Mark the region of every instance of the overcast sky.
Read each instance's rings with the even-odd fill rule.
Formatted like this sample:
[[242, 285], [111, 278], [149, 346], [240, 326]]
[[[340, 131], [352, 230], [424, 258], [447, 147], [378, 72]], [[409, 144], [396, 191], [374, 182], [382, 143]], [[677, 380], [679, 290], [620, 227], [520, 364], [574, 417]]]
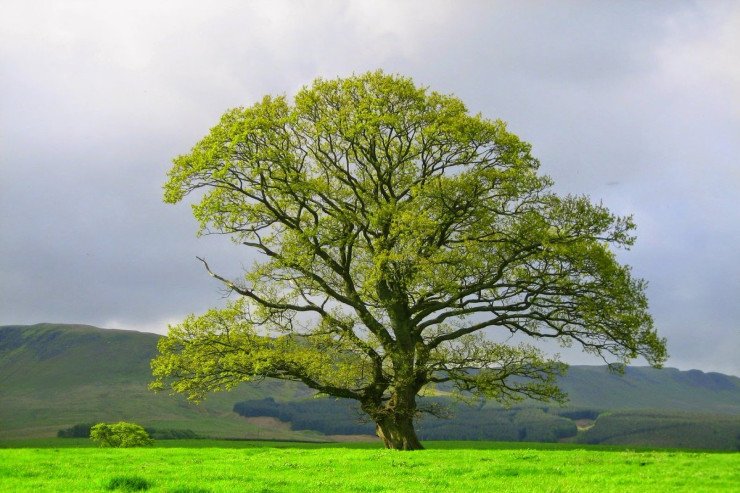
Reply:
[[[205, 255], [215, 270], [235, 277], [250, 257], [222, 237], [194, 238], [197, 226], [187, 205], [164, 205], [161, 190], [173, 157], [187, 152], [231, 107], [251, 105], [265, 94], [292, 94], [317, 77], [332, 78], [378, 69], [413, 77], [418, 84], [460, 97], [472, 112], [508, 121], [510, 130], [529, 142], [560, 193], [587, 194], [619, 214], [634, 214], [639, 242], [619, 259], [633, 266], [635, 275], [648, 280], [652, 314], [672, 353], [667, 366], [740, 374], [740, 165], [740, 2], [703, 1], [378, 1], [73, 1], [0, 0], [0, 324], [77, 323], [161, 333], [187, 315], [223, 303], [218, 284], [207, 276], [195, 255]], [[564, 358], [571, 363], [599, 363], [569, 351]]]

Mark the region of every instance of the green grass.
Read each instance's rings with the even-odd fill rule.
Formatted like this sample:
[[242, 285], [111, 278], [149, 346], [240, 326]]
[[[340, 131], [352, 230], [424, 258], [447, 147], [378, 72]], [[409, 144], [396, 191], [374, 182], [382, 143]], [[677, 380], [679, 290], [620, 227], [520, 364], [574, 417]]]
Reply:
[[740, 454], [593, 447], [549, 444], [506, 444], [487, 442], [428, 442], [428, 450], [413, 452], [388, 451], [375, 444], [335, 444], [329, 445], [196, 440], [167, 443], [178, 447], [162, 447], [163, 441], [152, 449], [52, 448], [17, 448], [0, 450], [0, 491], [129, 491], [184, 492], [361, 491], [365, 492], [406, 491], [598, 492], [659, 491], [736, 491], [740, 480]]

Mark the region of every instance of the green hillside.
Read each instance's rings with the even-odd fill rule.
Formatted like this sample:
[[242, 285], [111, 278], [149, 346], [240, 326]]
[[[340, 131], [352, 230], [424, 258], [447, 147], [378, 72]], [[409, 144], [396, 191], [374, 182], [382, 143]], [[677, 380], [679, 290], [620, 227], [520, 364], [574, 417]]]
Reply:
[[572, 366], [565, 377], [560, 380], [561, 387], [570, 397], [569, 407], [611, 410], [632, 409], [652, 409], [690, 411], [730, 414], [740, 414], [740, 378], [712, 372], [707, 373], [697, 370], [682, 371], [674, 368], [655, 369], [650, 367], [627, 367], [624, 376], [611, 373], [603, 366]]
[[188, 429], [215, 437], [257, 437], [307, 440], [316, 438], [316, 434], [279, 429], [266, 431], [231, 412], [234, 402], [243, 399], [270, 397], [290, 399], [308, 395], [306, 390], [295, 385], [269, 382], [241, 386], [230, 393], [215, 394], [199, 405], [187, 402], [185, 398], [153, 393], [146, 388], [152, 377], [148, 364], [155, 354], [158, 335], [132, 331], [108, 330], [82, 325], [39, 324], [31, 326], [0, 326], [0, 439], [55, 436], [59, 430], [79, 423], [126, 420], [157, 428]]
[[[307, 440], [327, 439], [314, 431], [292, 431], [289, 424], [273, 418], [245, 418], [232, 411], [236, 403], [271, 398], [278, 402], [294, 401], [312, 396], [310, 390], [297, 384], [267, 380], [257, 383], [243, 384], [232, 392], [212, 395], [201, 406], [190, 403], [181, 397], [153, 393], [146, 388], [151, 378], [149, 363], [155, 354], [158, 335], [131, 331], [110, 330], [81, 325], [40, 324], [31, 326], [0, 326], [0, 439], [56, 436], [57, 431], [80, 423], [126, 420], [155, 428], [188, 429], [213, 437]], [[740, 415], [740, 378], [714, 373], [631, 367], [623, 377], [611, 374], [602, 366], [573, 366], [560, 384], [570, 396], [569, 408], [608, 411], [643, 409]], [[464, 430], [466, 422], [457, 427]]]

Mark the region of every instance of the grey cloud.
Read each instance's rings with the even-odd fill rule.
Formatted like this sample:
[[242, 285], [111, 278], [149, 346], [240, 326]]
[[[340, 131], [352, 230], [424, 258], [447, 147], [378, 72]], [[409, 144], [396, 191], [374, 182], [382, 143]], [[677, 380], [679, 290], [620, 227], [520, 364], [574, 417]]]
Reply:
[[[48, 321], [105, 324], [162, 332], [165, 324], [222, 302], [218, 285], [206, 275], [194, 255], [206, 255], [218, 271], [234, 277], [253, 258], [224, 238], [195, 238], [196, 225], [186, 205], [163, 205], [160, 191], [172, 158], [189, 150], [227, 108], [251, 104], [265, 94], [292, 93], [318, 76], [330, 78], [378, 68], [407, 75], [439, 92], [458, 94], [472, 111], [509, 122], [510, 129], [532, 144], [545, 172], [554, 177], [559, 192], [587, 194], [621, 214], [635, 214], [639, 243], [619, 257], [633, 266], [635, 275], [650, 280], [649, 294], [657, 326], [669, 342], [673, 366], [740, 373], [734, 354], [740, 348], [739, 311], [740, 283], [739, 237], [740, 77], [729, 61], [740, 55], [734, 26], [740, 25], [740, 9], [731, 2], [403, 2], [339, 2], [299, 3], [185, 2], [68, 3], [28, 1], [9, 5], [0, 21], [2, 77], [0, 124], [0, 324]], [[592, 361], [573, 351], [562, 351], [570, 362]]]

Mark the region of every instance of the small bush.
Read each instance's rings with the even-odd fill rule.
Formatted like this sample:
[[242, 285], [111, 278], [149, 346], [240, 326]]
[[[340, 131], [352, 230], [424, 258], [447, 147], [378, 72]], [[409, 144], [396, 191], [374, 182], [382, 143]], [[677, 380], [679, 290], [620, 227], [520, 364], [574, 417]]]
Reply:
[[105, 487], [108, 490], [137, 491], [141, 491], [149, 489], [151, 485], [148, 481], [143, 478], [136, 476], [117, 476], [110, 479], [107, 483]]
[[91, 428], [90, 437], [93, 440], [99, 442], [101, 446], [120, 448], [151, 446], [154, 442], [149, 436], [145, 429], [139, 425], [122, 421], [118, 423], [114, 424], [99, 423]]

